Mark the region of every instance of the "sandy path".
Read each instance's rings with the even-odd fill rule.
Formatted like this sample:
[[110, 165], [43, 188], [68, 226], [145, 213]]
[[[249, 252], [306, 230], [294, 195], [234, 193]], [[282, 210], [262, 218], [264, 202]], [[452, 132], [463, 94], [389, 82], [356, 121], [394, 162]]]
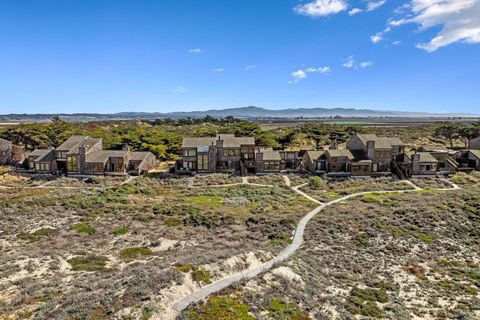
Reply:
[[[282, 251], [279, 255], [257, 267], [236, 274], [217, 281], [204, 287], [199, 290], [188, 295], [175, 303], [172, 307], [175, 312], [180, 312], [190, 305], [208, 297], [210, 295], [232, 285], [235, 282], [251, 279], [271, 269], [276, 265], [284, 261], [292, 255], [299, 249], [303, 242], [303, 237], [305, 229], [309, 221], [317, 214], [332, 205], [353, 198], [373, 193], [377, 194], [400, 193], [415, 192], [422, 189], [412, 183], [414, 189], [410, 190], [375, 191], [360, 192], [345, 196], [326, 203], [321, 203], [298, 189], [304, 185], [296, 186], [291, 189], [310, 200], [321, 205], [311, 211], [301, 219], [296, 229], [294, 237], [291, 244]], [[435, 189], [439, 191], [459, 190], [461, 188], [446, 179], [445, 180], [453, 187], [449, 188]]]

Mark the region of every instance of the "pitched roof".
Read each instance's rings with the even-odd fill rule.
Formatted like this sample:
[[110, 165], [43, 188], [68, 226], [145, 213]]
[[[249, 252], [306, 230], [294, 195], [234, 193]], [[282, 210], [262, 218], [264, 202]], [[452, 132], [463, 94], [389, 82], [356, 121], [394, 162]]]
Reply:
[[69, 151], [76, 146], [81, 142], [86, 139], [90, 137], [87, 136], [72, 136], [69, 138], [63, 143], [58, 147], [55, 149], [58, 151]]
[[387, 149], [392, 147], [393, 146], [401, 146], [405, 145], [399, 138], [393, 137], [379, 137], [374, 134], [357, 134], [357, 136], [362, 142], [366, 147], [368, 141], [374, 141], [375, 143], [375, 148], [383, 149]]
[[340, 150], [326, 150], [325, 152], [331, 157], [346, 157], [351, 160], [355, 159], [354, 158], [353, 154], [348, 150], [344, 149]]
[[325, 151], [323, 150], [314, 150], [312, 151], [307, 151], [306, 154], [308, 154], [309, 158], [313, 160], [315, 160], [319, 158], [325, 154]]
[[242, 145], [255, 145], [255, 142], [253, 137], [236, 137], [233, 135], [218, 135], [219, 139], [223, 140], [223, 147], [229, 148], [234, 147], [239, 147]]
[[102, 139], [98, 138], [93, 138], [87, 137], [81, 141], [76, 145], [70, 149], [71, 150], [66, 153], [69, 154], [78, 154], [79, 152], [79, 147], [81, 146], [85, 146], [87, 151], [99, 143], [102, 142]]
[[476, 157], [479, 159], [480, 159], [480, 150], [469, 150], [470, 152], [471, 153]]
[[122, 150], [98, 150], [100, 151], [95, 151], [87, 155], [86, 162], [95, 163], [103, 163], [107, 161], [110, 157], [125, 157], [129, 152], [130, 151]]
[[266, 161], [280, 161], [281, 159], [279, 151], [267, 150], [263, 150], [265, 151], [260, 152], [263, 156], [263, 160]]
[[216, 140], [223, 140], [223, 147], [229, 148], [238, 147], [242, 145], [255, 145], [254, 137], [236, 137], [232, 134], [220, 134], [215, 137], [213, 137], [183, 138], [182, 148], [190, 148], [207, 147], [212, 145], [216, 145]]
[[34, 162], [49, 162], [55, 159], [54, 150], [52, 149], [36, 149], [29, 154], [29, 156], [34, 156]]
[[8, 140], [0, 138], [0, 142], [7, 144], [10, 144], [8, 145], [12, 144], [12, 142]]
[[[420, 162], [438, 162], [438, 161], [431, 153], [427, 152], [418, 152], [417, 154], [421, 155], [420, 156]], [[412, 156], [413, 158], [413, 153]]]
[[130, 160], [133, 161], [143, 161], [150, 155], [154, 155], [150, 152], [132, 152], [132, 156]]

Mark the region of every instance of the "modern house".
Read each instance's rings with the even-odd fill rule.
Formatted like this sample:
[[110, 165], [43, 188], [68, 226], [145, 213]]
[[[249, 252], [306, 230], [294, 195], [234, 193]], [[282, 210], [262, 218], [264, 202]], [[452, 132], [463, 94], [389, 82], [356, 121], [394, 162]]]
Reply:
[[112, 175], [141, 174], [147, 172], [153, 168], [156, 160], [154, 155], [149, 152], [133, 152], [126, 146], [121, 150], [103, 150], [102, 143], [102, 139], [85, 136], [72, 136], [55, 149], [39, 149], [35, 150], [28, 155], [27, 162], [28, 169], [32, 172], [45, 173], [64, 173], [70, 175]]
[[177, 162], [176, 169], [178, 171], [203, 173], [224, 172], [234, 173], [238, 171], [243, 173], [250, 172], [254, 172], [256, 168], [255, 159], [255, 142], [253, 137], [237, 137], [232, 134], [219, 134], [214, 137], [184, 138], [182, 144], [182, 159]]
[[18, 163], [22, 161], [23, 159], [23, 151], [21, 147], [15, 145], [11, 142], [7, 140], [3, 139], [0, 138], [0, 166], [7, 165], [13, 165]]
[[405, 144], [400, 139], [396, 138], [378, 137], [374, 134], [358, 134], [351, 139], [351, 140], [347, 142], [347, 149], [351, 151], [359, 161], [364, 160], [371, 160], [372, 169], [370, 170], [374, 176], [378, 173], [389, 173], [390, 171], [392, 161], [397, 161], [402, 157], [405, 152]]
[[326, 162], [325, 151], [321, 150], [311, 150], [305, 152], [303, 157], [302, 160], [302, 164], [303, 168], [313, 174], [316, 174], [321, 175], [325, 174], [327, 169], [326, 166]]
[[457, 171], [467, 171], [480, 170], [480, 150], [472, 149], [470, 150], [463, 150], [456, 153], [452, 156], [452, 157], [457, 165]]
[[328, 173], [341, 174], [349, 174], [351, 171], [351, 164], [354, 159], [353, 154], [348, 150], [338, 150], [325, 150], [326, 167]]
[[271, 148], [266, 148], [264, 149], [258, 149], [255, 156], [256, 156], [255, 160], [256, 164], [256, 173], [279, 173], [282, 169], [282, 161], [281, 152], [275, 151]]

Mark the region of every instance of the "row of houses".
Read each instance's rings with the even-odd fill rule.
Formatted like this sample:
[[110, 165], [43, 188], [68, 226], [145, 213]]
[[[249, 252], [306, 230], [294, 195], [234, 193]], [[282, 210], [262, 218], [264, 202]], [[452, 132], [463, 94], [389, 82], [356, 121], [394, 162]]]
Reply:
[[89, 175], [124, 175], [128, 174], [137, 175], [147, 172], [155, 166], [156, 158], [151, 152], [133, 152], [126, 146], [121, 150], [103, 150], [103, 139], [84, 136], [72, 136], [59, 146], [57, 148], [37, 149], [29, 153], [25, 153], [17, 149], [14, 145], [0, 141], [0, 154], [10, 155], [11, 154], [15, 156], [4, 157], [0, 165], [17, 164], [28, 172], [46, 174]]
[[220, 134], [213, 137], [191, 138], [184, 138], [182, 145], [182, 156], [176, 165], [176, 172], [199, 173], [223, 172], [244, 174], [253, 173], [261, 174], [288, 171], [292, 172], [307, 171], [313, 174], [335, 177], [362, 176], [382, 176], [394, 173], [402, 177], [435, 175], [440, 172], [447, 173], [461, 171], [480, 170], [480, 138], [474, 139], [470, 142], [472, 149], [452, 152], [444, 148], [422, 147], [411, 153], [406, 152], [406, 145], [398, 138], [379, 137], [373, 134], [358, 134], [348, 141], [344, 149], [325, 147], [320, 150], [274, 150], [270, 148], [257, 148], [253, 137], [236, 137], [231, 134]]
[[[394, 173], [402, 177], [435, 175], [440, 172], [447, 173], [462, 171], [480, 170], [480, 138], [472, 139], [468, 150], [452, 151], [442, 147], [420, 147], [414, 152], [407, 152], [405, 144], [398, 138], [379, 137], [373, 134], [358, 134], [348, 141], [343, 149], [324, 146], [321, 151], [311, 148], [302, 148], [298, 150], [275, 150], [256, 146], [254, 137], [237, 137], [232, 134], [220, 134], [213, 137], [184, 138], [181, 149], [181, 158], [176, 162], [175, 171], [186, 173], [209, 173], [220, 172], [236, 174], [260, 174], [284, 172], [309, 172], [313, 174], [335, 177], [362, 176], [382, 176]], [[19, 147], [6, 140], [0, 139], [0, 165], [21, 164], [27, 172], [78, 175], [110, 175], [141, 174], [153, 169], [156, 159], [151, 152], [133, 152], [126, 146], [121, 150], [104, 150], [102, 139], [85, 136], [72, 136], [57, 148], [37, 149], [27, 154]]]

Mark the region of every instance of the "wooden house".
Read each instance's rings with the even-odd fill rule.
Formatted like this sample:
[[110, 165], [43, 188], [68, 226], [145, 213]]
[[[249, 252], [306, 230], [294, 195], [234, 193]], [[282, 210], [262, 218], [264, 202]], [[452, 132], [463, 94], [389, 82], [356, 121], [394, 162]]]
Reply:
[[72, 136], [63, 143], [57, 149], [39, 149], [35, 150], [29, 154], [27, 164], [28, 168], [31, 172], [42, 173], [51, 173], [73, 175], [114, 175], [139, 174], [147, 172], [153, 168], [155, 164], [155, 156], [149, 152], [132, 152], [126, 145], [123, 150], [103, 150], [103, 146], [102, 139], [85, 136]]
[[282, 164], [283, 166], [281, 155], [281, 153], [270, 148], [263, 149], [259, 149], [256, 153], [256, 160], [255, 158], [256, 166], [256, 173], [278, 173], [283, 169]]
[[219, 134], [215, 137], [184, 138], [182, 144], [182, 159], [177, 164], [177, 171], [183, 171], [203, 173], [224, 172], [228, 172], [233, 173], [244, 170], [253, 172], [256, 168], [255, 163], [255, 142], [253, 137], [236, 137], [232, 134]]
[[347, 142], [346, 148], [355, 154], [359, 155], [366, 160], [372, 160], [372, 174], [379, 173], [386, 173], [390, 172], [391, 162], [399, 158], [401, 158], [405, 151], [405, 144], [400, 139], [396, 138], [377, 137], [375, 134], [358, 134], [351, 139], [351, 140]]

